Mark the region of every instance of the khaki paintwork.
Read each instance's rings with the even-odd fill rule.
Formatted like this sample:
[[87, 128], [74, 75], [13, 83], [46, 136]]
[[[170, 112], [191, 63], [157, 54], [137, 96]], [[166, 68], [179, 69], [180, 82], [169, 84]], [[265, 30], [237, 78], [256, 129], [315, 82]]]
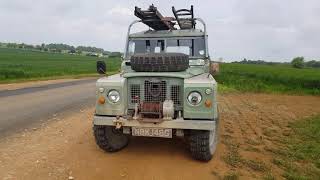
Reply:
[[[186, 119], [213, 119], [217, 118], [217, 103], [216, 98], [217, 88], [217, 84], [216, 82], [210, 74], [205, 73], [200, 75], [187, 79], [184, 80], [184, 106], [183, 117]], [[190, 105], [187, 101], [187, 97], [192, 91], [196, 91], [201, 93], [202, 97], [202, 100], [199, 105], [195, 106]], [[204, 103], [206, 100], [210, 100], [213, 104], [210, 108], [206, 107]], [[212, 92], [210, 94], [206, 94], [206, 89], [211, 89]]]
[[[108, 77], [104, 77], [99, 79], [96, 84], [97, 88], [96, 93], [97, 100], [100, 96], [104, 96], [106, 99], [106, 103], [102, 105], [97, 102], [96, 103], [96, 114], [103, 115], [113, 115], [113, 116], [117, 115], [121, 116], [126, 114], [125, 113], [127, 108], [127, 79], [120, 76], [120, 74], [116, 74]], [[111, 103], [107, 97], [108, 92], [112, 90], [117, 90], [120, 94], [120, 101], [116, 103]], [[104, 88], [104, 91], [101, 93], [98, 88]]]
[[[100, 78], [96, 83], [97, 89], [97, 99], [103, 95], [106, 99], [106, 103], [102, 105], [98, 103], [96, 105], [96, 114], [94, 123], [109, 125], [113, 123], [105, 118], [105, 123], [102, 117], [98, 117], [101, 115], [125, 117], [128, 107], [128, 82], [132, 77], [136, 80], [140, 78], [155, 77], [167, 78], [171, 81], [176, 79], [177, 83], [183, 80], [183, 110], [182, 119], [179, 119], [179, 123], [185, 119], [191, 120], [210, 121], [218, 119], [217, 102], [217, 83], [209, 72], [210, 57], [208, 56], [203, 59], [204, 64], [201, 66], [190, 66], [186, 71], [180, 72], [135, 72], [125, 63], [129, 61], [128, 57], [124, 57], [121, 69], [121, 73], [112, 76]], [[127, 39], [137, 38], [141, 39], [156, 38], [168, 38], [177, 37], [181, 38], [186, 37], [206, 37], [206, 33], [199, 30], [175, 30], [173, 31], [147, 31], [139, 33], [130, 34]], [[197, 106], [193, 106], [188, 103], [187, 97], [191, 91], [197, 91], [201, 93], [202, 97], [201, 103]], [[110, 90], [118, 90], [120, 94], [120, 101], [117, 103], [113, 103], [109, 102], [107, 95]], [[205, 107], [205, 101], [209, 99], [212, 103], [212, 107]], [[190, 122], [186, 128], [190, 128], [193, 123]], [[211, 90], [211, 94], [206, 94], [207, 89]], [[104, 88], [104, 92], [100, 92], [99, 88]], [[136, 126], [138, 126], [135, 121], [133, 124]], [[157, 126], [161, 127], [161, 123]]]

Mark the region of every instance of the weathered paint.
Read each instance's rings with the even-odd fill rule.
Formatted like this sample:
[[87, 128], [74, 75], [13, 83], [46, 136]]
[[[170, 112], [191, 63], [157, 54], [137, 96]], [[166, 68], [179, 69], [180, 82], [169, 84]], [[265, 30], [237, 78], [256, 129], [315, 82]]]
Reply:
[[[184, 80], [184, 102], [183, 117], [186, 119], [212, 119], [216, 118], [218, 114], [217, 111], [217, 102], [216, 98], [217, 88], [217, 84], [213, 77], [209, 74], [205, 73], [195, 77], [187, 79]], [[187, 100], [188, 95], [194, 91], [195, 91], [199, 92], [202, 96], [202, 100], [199, 105], [195, 106], [191, 105]], [[207, 100], [211, 100], [213, 104], [211, 108], [209, 108], [205, 106], [205, 101]], [[208, 95], [208, 94], [205, 93], [206, 89], [211, 89], [212, 93]]]
[[128, 120], [121, 118], [117, 121], [115, 117], [101, 116], [96, 116], [98, 115], [94, 116], [94, 124], [97, 125], [116, 126], [116, 121], [121, 123], [122, 126], [127, 127], [135, 127], [156, 128], [164, 128], [181, 129], [185, 129], [206, 130], [214, 130], [217, 123], [217, 121], [208, 120], [204, 121], [192, 120], [188, 120], [180, 119], [168, 121], [164, 121], [160, 123], [142, 123], [137, 120]]
[[[217, 84], [213, 77], [209, 73], [205, 73], [189, 78], [185, 78], [191, 76], [184, 73], [173, 73], [172, 77], [181, 78], [178, 74], [183, 74], [184, 79], [183, 90], [183, 117], [186, 119], [212, 119], [217, 118], [218, 114], [217, 109], [217, 101], [216, 97], [217, 93]], [[112, 76], [100, 78], [97, 82], [97, 100], [100, 96], [104, 96], [106, 99], [106, 103], [102, 105], [97, 102], [96, 105], [96, 114], [103, 115], [117, 115], [121, 116], [125, 115], [128, 107], [128, 99], [127, 80], [128, 78], [151, 77], [161, 76], [162, 78], [169, 77], [163, 73], [148, 73], [135, 73], [135, 75], [126, 76], [122, 76], [118, 74]], [[201, 92], [202, 97], [202, 101], [199, 105], [195, 106], [191, 106], [187, 100], [188, 95], [193, 91]], [[108, 100], [107, 95], [110, 90], [116, 90], [120, 92], [121, 100], [117, 103], [113, 103]], [[210, 108], [206, 107], [204, 103], [207, 99], [212, 101], [212, 107]], [[206, 89], [211, 89], [212, 93], [208, 95], [205, 93]], [[99, 89], [100, 87], [104, 88], [104, 92], [100, 94]], [[171, 78], [171, 81], [174, 81], [174, 78]], [[178, 78], [176, 81], [180, 81]]]
[[[100, 96], [104, 96], [106, 99], [106, 103], [101, 105], [97, 101], [96, 104], [96, 114], [105, 115], [121, 115], [121, 116], [125, 114], [127, 107], [127, 79], [120, 76], [120, 74], [115, 75], [98, 79], [96, 85], [97, 89], [96, 90], [96, 94], [97, 100]], [[120, 94], [120, 101], [116, 103], [114, 103], [110, 102], [107, 96], [109, 91], [111, 91], [112, 90], [117, 90]], [[99, 88], [104, 88], [104, 91], [101, 93], [99, 92]]]

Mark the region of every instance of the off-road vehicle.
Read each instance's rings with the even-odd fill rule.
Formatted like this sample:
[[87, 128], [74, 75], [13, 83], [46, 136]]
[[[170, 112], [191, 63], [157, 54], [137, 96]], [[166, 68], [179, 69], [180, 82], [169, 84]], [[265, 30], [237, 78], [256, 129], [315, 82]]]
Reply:
[[[193, 8], [177, 10], [172, 6], [174, 17], [163, 17], [156, 7], [152, 5], [146, 11], [136, 7], [134, 13], [141, 20], [136, 20], [129, 26], [121, 70], [121, 73], [107, 77], [103, 77], [97, 80], [96, 87], [96, 107], [93, 124], [93, 129], [96, 142], [100, 148], [108, 152], [114, 152], [122, 149], [128, 145], [130, 136], [138, 136], [171, 138], [175, 136], [184, 137], [188, 140], [192, 156], [196, 159], [208, 162], [213, 156], [217, 143], [218, 118], [217, 103], [217, 84], [211, 72], [213, 66], [208, 53], [208, 39], [205, 22], [199, 18], [194, 18]], [[137, 23], [143, 23], [149, 27], [143, 32], [131, 33], [131, 27]], [[97, 62], [97, 72], [104, 74], [106, 70], [104, 62]]]

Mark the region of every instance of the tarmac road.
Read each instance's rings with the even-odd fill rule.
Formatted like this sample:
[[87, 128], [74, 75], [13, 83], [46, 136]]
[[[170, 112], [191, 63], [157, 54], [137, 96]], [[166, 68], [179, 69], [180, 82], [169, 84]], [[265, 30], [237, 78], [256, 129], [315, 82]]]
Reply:
[[58, 113], [63, 113], [79, 111], [82, 108], [94, 105], [95, 91], [95, 83], [96, 79], [86, 79], [82, 80], [77, 80], [66, 82], [36, 86], [13, 90], [0, 90], [0, 138], [7, 135], [24, 129], [39, 122], [44, 121], [50, 117], [54, 116]]

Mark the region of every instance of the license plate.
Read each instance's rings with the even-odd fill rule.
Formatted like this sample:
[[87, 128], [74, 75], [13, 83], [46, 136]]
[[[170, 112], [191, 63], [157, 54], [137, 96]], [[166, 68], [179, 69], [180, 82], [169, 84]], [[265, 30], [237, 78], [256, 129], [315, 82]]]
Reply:
[[154, 137], [171, 138], [172, 138], [172, 129], [158, 128], [146, 128], [132, 127], [132, 135], [135, 136], [139, 136]]

